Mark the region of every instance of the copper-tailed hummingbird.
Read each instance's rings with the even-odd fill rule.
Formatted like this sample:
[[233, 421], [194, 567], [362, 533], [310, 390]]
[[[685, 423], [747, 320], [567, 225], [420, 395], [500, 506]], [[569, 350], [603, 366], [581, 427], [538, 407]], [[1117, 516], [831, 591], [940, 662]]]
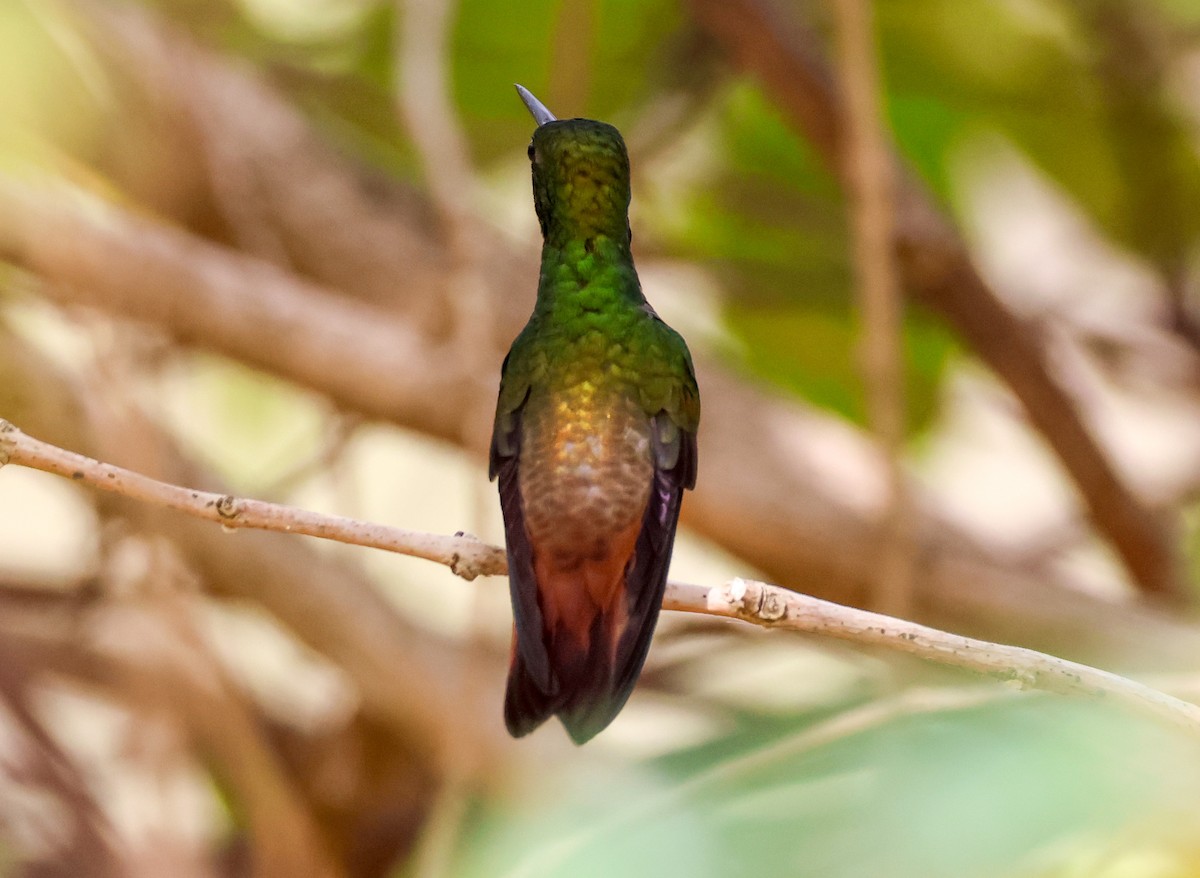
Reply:
[[700, 402], [690, 355], [684, 340], [658, 317], [643, 295], [631, 255], [629, 158], [621, 134], [611, 125], [587, 119], [557, 120], [530, 92], [516, 88], [537, 123], [529, 148], [535, 207], [543, 239], [540, 276], [533, 314], [505, 357], [490, 453], [490, 477], [499, 479], [515, 626], [504, 712], [508, 732], [519, 738], [556, 714], [576, 744], [583, 744], [605, 728], [625, 704], [642, 669], [661, 605], [683, 491], [695, 486]]

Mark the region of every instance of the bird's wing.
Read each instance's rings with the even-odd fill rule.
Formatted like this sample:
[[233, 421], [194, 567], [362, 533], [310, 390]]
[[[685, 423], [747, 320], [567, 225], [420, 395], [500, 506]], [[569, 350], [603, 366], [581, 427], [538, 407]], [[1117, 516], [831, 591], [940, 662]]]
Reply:
[[489, 455], [489, 478], [498, 482], [505, 528], [509, 578], [518, 649], [529, 675], [541, 690], [550, 693], [553, 689], [549, 656], [542, 635], [543, 622], [533, 564], [533, 551], [525, 525], [523, 503], [519, 486], [519, 466], [522, 412], [530, 390], [529, 382], [520, 368], [510, 368], [513, 351], [504, 360], [500, 390]]

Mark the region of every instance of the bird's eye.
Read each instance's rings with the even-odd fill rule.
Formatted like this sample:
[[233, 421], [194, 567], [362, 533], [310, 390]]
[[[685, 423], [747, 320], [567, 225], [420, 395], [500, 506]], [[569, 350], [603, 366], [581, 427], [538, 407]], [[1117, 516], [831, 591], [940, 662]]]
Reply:
[[527, 152], [528, 157], [531, 162], [535, 161], [535, 147], [532, 141], [529, 145]]

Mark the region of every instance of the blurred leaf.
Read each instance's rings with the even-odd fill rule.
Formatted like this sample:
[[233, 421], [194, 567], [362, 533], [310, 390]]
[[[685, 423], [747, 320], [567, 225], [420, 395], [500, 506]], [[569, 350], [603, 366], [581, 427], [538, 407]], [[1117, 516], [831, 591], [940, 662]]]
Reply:
[[[859, 423], [867, 422], [860, 367], [856, 359], [861, 329], [857, 313], [847, 301], [822, 308], [818, 302], [810, 306], [755, 307], [733, 302], [726, 313], [731, 328], [745, 344], [745, 363], [753, 373], [794, 392], [809, 401], [839, 413]], [[904, 327], [906, 399], [910, 429], [916, 431], [931, 423], [936, 414], [941, 380], [955, 346], [952, 335], [939, 323], [912, 308]]]
[[[1097, 706], [1034, 697], [968, 710], [898, 718], [835, 742], [764, 762], [755, 755], [782, 739], [767, 739], [753, 725], [731, 739], [643, 767], [637, 776], [610, 770], [577, 773], [541, 790], [536, 799], [485, 814], [463, 846], [465, 860], [457, 874], [534, 878], [587, 875], [803, 876], [814, 878], [1001, 876], [1054, 839], [1087, 828], [1113, 830], [1137, 818], [1151, 802], [1187, 801], [1196, 771], [1172, 772], [1188, 745], [1177, 736]], [[805, 734], [798, 724], [781, 738]]]
[[[744, 344], [743, 364], [755, 375], [861, 423], [865, 421], [865, 403], [855, 349], [860, 331], [851, 285], [846, 221], [841, 187], [802, 140], [797, 137], [757, 89], [744, 83], [727, 94], [717, 123], [723, 150], [716, 177], [695, 192], [669, 245], [684, 256], [715, 267], [730, 297], [725, 314], [729, 330]], [[910, 308], [905, 319], [909, 415], [914, 430], [928, 423], [935, 412], [940, 381], [953, 345], [949, 333], [922, 312]]]
[[1167, 46], [1154, 43], [1166, 26], [1160, 4], [1109, 0], [1094, 0], [1072, 5], [1040, 0], [1013, 4], [991, 0], [963, 4], [954, 0], [884, 0], [878, 7], [892, 124], [901, 151], [944, 198], [951, 194], [950, 164], [954, 147], [968, 131], [989, 130], [1001, 133], [1058, 182], [1107, 233], [1162, 265], [1178, 265], [1200, 230], [1200, 171], [1192, 125], [1184, 120], [1167, 90], [1170, 59]]
[[327, 411], [319, 397], [232, 360], [199, 354], [184, 358], [165, 378], [169, 417], [176, 430], [214, 469], [233, 482], [249, 486], [251, 494], [256, 486], [268, 485], [319, 449]]
[[33, 165], [61, 170], [70, 157], [87, 153], [99, 122], [113, 97], [108, 91], [109, 85], [87, 48], [52, 6], [30, 2], [0, 3], [0, 121], [0, 170]]
[[[665, 53], [682, 20], [678, 5], [662, 0], [587, 0], [579, 3], [547, 0], [521, 4], [498, 3], [493, 0], [467, 0], [459, 6], [453, 68], [455, 95], [463, 122], [481, 164], [505, 155], [521, 155], [532, 131], [529, 116], [514, 94], [513, 82], [520, 82], [544, 99], [552, 111], [563, 118], [588, 116], [622, 124], [630, 118], [630, 105], [646, 98], [648, 84], [661, 81]], [[582, 53], [586, 60], [584, 79], [575, 86], [583, 93], [562, 95], [560, 66], [574, 62], [573, 55]], [[580, 20], [566, 18], [574, 13]]]
[[947, 162], [958, 131], [979, 126], [1001, 129], [1096, 213], [1110, 216], [1114, 203], [1112, 159], [1099, 113], [1097, 89], [1079, 60], [1078, 37], [1050, 4], [1033, 3], [1023, 7], [991, 0], [963, 4], [949, 0], [887, 0], [879, 5], [879, 21], [892, 120], [900, 151], [912, 159], [938, 192], [948, 194]]

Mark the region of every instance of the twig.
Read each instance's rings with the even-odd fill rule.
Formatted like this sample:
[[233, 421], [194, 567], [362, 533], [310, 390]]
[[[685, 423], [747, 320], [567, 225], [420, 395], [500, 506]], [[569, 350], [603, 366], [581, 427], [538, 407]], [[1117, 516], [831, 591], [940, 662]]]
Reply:
[[[159, 703], [183, 721], [219, 781], [228, 787], [243, 814], [260, 875], [304, 875], [313, 878], [344, 878], [345, 873], [330, 852], [318, 828], [318, 820], [259, 723], [253, 707], [242, 694], [197, 627], [194, 608], [176, 584], [170, 584], [164, 593], [150, 598], [144, 606], [109, 607], [110, 622], [124, 621], [126, 630], [141, 634], [136, 646], [124, 640], [124, 650], [137, 652], [142, 661], [114, 661], [112, 669], [119, 675], [112, 682], [127, 689], [144, 688], [148, 698]], [[151, 567], [155, 579], [170, 579], [170, 573]]]
[[220, 140], [224, 157], [238, 162], [239, 170], [253, 176], [241, 190], [259, 200], [251, 215], [269, 224], [287, 250], [287, 263], [301, 274], [318, 280], [346, 297], [406, 311], [441, 279], [441, 254], [429, 215], [406, 185], [372, 174], [370, 186], [364, 185], [361, 169], [332, 147], [303, 114], [260, 74], [204, 47], [145, 4], [114, 4], [64, 0], [73, 33], [84, 38], [89, 55], [104, 66], [98, 80], [110, 81], [121, 102], [109, 112], [130, 112], [145, 120], [153, 134], [139, 134], [124, 128], [109, 145], [115, 155], [132, 149], [146, 158], [135, 171], [119, 161], [101, 162], [101, 172], [118, 186], [142, 192], [165, 188], [168, 192], [188, 191], [189, 197], [156, 201], [156, 209], [184, 227], [194, 220], [195, 205], [208, 203], [223, 214], [230, 191], [224, 181], [214, 179], [206, 145]]
[[92, 487], [175, 510], [220, 524], [224, 529], [257, 529], [308, 535], [412, 556], [442, 564], [469, 581], [480, 575], [496, 575], [506, 573], [505, 552], [464, 534], [449, 536], [406, 530], [255, 500], [179, 487], [51, 445], [24, 434], [7, 420], [0, 420], [0, 464], [13, 463], [55, 474]]
[[329, 425], [318, 448], [265, 485], [259, 492], [267, 496], [286, 496], [304, 482], [317, 474], [336, 470], [350, 444], [365, 420], [355, 412], [334, 412], [331, 417]]
[[[46, 853], [67, 874], [117, 875], [121, 868], [121, 858], [113, 843], [113, 825], [89, 788], [83, 773], [69, 753], [57, 741], [37, 715], [30, 685], [33, 675], [23, 656], [6, 642], [0, 650], [0, 727], [9, 741], [20, 741], [20, 745], [8, 744], [9, 754], [0, 763], [0, 779], [7, 788], [17, 784], [54, 797], [65, 812], [57, 818], [58, 827]], [[6, 811], [21, 799], [10, 791], [6, 796]], [[37, 872], [37, 868], [29, 868], [30, 875]]]
[[497, 363], [502, 359], [495, 330], [497, 298], [485, 267], [484, 253], [478, 245], [480, 221], [473, 211], [475, 181], [467, 138], [455, 107], [449, 75], [452, 68], [450, 46], [457, 9], [456, 0], [396, 0], [396, 101], [420, 160], [431, 203], [438, 215], [450, 259], [446, 272], [448, 294], [443, 300], [453, 317], [454, 346], [461, 360], [465, 391], [469, 395], [463, 406], [462, 435], [468, 445], [485, 445], [490, 435]]
[[[767, 627], [780, 627], [903, 652], [940, 664], [1010, 681], [1023, 688], [1111, 701], [1174, 725], [1200, 738], [1200, 708], [1119, 675], [1027, 649], [969, 638], [879, 614], [835, 604], [764, 583], [739, 578], [714, 588], [670, 582], [662, 605], [666, 609], [738, 619]], [[14, 463], [61, 475], [90, 486], [163, 506], [230, 527], [249, 527], [306, 534], [432, 560], [444, 564], [465, 578], [505, 572], [504, 552], [467, 535], [447, 536], [413, 532], [263, 502], [182, 489], [32, 439], [7, 421], [0, 421], [0, 463]], [[217, 510], [218, 504], [232, 512], [228, 519]]]
[[906, 615], [912, 603], [913, 561], [913, 533], [910, 496], [901, 463], [905, 426], [902, 335], [903, 305], [896, 277], [892, 244], [895, 232], [893, 164], [887, 135], [881, 120], [877, 56], [871, 0], [835, 0], [841, 77], [845, 85], [843, 109], [846, 129], [846, 154], [842, 169], [851, 193], [854, 252], [862, 326], [860, 357], [866, 392], [869, 424], [885, 455], [888, 478], [888, 503], [882, 519], [882, 535], [875, 587], [877, 608], [893, 614]]
[[[257, 876], [304, 876], [308, 878], [337, 878], [344, 874], [329, 855], [328, 841], [318, 830], [310, 802], [305, 800], [260, 723], [261, 717], [239, 691], [196, 627], [186, 597], [170, 588], [147, 601], [113, 601], [89, 616], [86, 630], [77, 625], [5, 626], [2, 676], [15, 672], [23, 681], [38, 680], [42, 674], [83, 685], [108, 701], [122, 705], [136, 719], [131, 725], [144, 731], [147, 719], [167, 715], [179, 723], [201, 760], [231, 797], [240, 822], [250, 835]], [[131, 842], [105, 825], [104, 837], [117, 842], [117, 850], [129, 852]], [[149, 575], [158, 581], [163, 571], [150, 566]], [[94, 870], [76, 870], [69, 874], [94, 875]], [[103, 874], [128, 874], [124, 869]]]
[[767, 627], [780, 627], [907, 653], [940, 664], [986, 675], [1029, 689], [1100, 700], [1109, 699], [1194, 733], [1200, 730], [1200, 707], [1113, 673], [1024, 648], [964, 637], [881, 614], [845, 607], [767, 584], [738, 578], [720, 586], [708, 588], [671, 584], [663, 606], [667, 608], [739, 619]]
[[468, 781], [462, 778], [450, 778], [437, 790], [431, 810], [413, 851], [411, 874], [416, 878], [440, 878], [452, 874], [452, 863], [456, 847], [460, 842], [471, 799], [471, 787]]

